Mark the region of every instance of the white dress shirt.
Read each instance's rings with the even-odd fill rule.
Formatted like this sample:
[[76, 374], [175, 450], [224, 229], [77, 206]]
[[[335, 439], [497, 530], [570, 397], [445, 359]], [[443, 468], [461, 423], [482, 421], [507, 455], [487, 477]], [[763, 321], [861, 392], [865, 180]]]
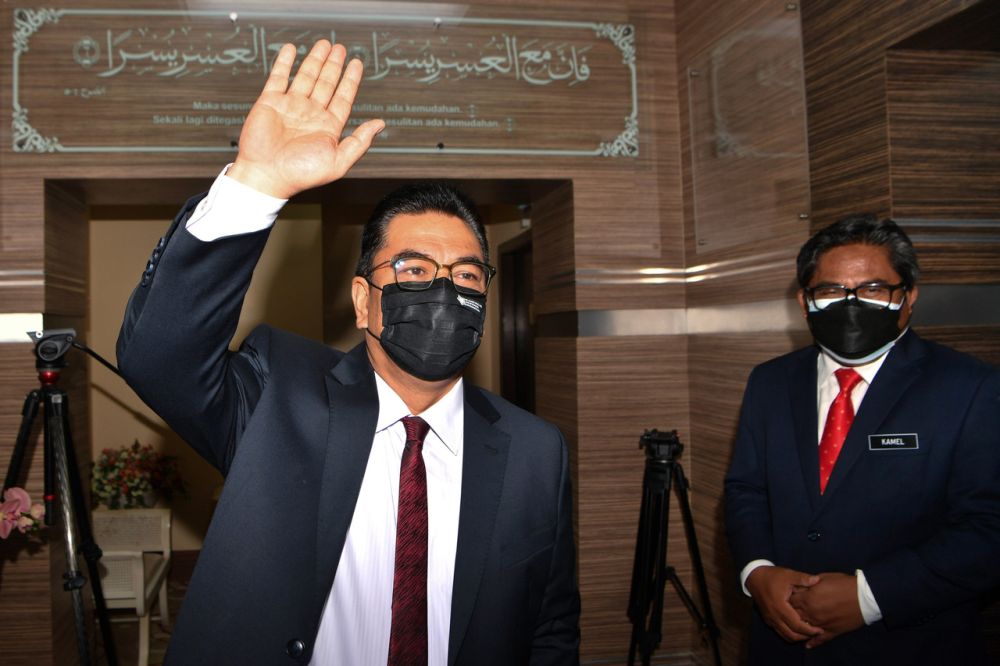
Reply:
[[[836, 370], [844, 367], [825, 353], [820, 352], [817, 359], [817, 412], [818, 416], [817, 447], [822, 436], [829, 410], [841, 387], [835, 375]], [[863, 365], [851, 366], [863, 379], [852, 389], [851, 400], [856, 415], [868, 388], [887, 357], [889, 352]], [[881, 619], [882, 613], [862, 570], [855, 571], [857, 582], [859, 604], [865, 624], [869, 625]], [[761, 566], [775, 566], [773, 562], [764, 559], [750, 561], [741, 571], [740, 578], [744, 593], [750, 596], [745, 583], [752, 571]]]
[[[311, 662], [314, 666], [362, 666], [387, 662], [390, 635], [400, 464], [406, 437], [402, 418], [411, 414], [403, 401], [376, 372], [375, 377], [379, 402], [379, 415], [365, 474], [334, 580], [324, 608]], [[461, 378], [446, 395], [420, 415], [431, 426], [422, 449], [427, 477], [428, 509], [428, 665], [443, 665], [447, 663], [451, 607], [461, 495], [464, 429], [464, 392]], [[186, 230], [204, 242], [270, 228], [287, 200], [271, 197], [226, 176], [227, 166], [187, 221]]]
[[[313, 665], [349, 666], [386, 663], [390, 636], [398, 492], [401, 459], [405, 441], [405, 430], [401, 419], [411, 414], [399, 396], [376, 374], [379, 399], [379, 415], [371, 453], [332, 589], [325, 606], [312, 660]], [[460, 380], [448, 394], [420, 415], [431, 427], [422, 449], [427, 476], [428, 507], [428, 665], [446, 665], [460, 502], [463, 448], [464, 394]]]

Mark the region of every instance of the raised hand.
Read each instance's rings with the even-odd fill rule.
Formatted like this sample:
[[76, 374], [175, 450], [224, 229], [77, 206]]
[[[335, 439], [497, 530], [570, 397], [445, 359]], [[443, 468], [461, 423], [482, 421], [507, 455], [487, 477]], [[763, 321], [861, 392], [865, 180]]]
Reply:
[[296, 53], [294, 45], [286, 44], [281, 48], [260, 96], [248, 114], [240, 136], [238, 156], [227, 175], [262, 192], [281, 198], [289, 198], [299, 192], [329, 183], [342, 177], [365, 154], [375, 137], [385, 126], [381, 119], [370, 120], [357, 127], [350, 136], [342, 138], [363, 73], [362, 62], [353, 59], [345, 68], [346, 48], [321, 39], [312, 48], [289, 86], [289, 78]]
[[798, 612], [790, 603], [793, 594], [802, 589], [806, 589], [819, 582], [819, 578], [805, 573], [777, 566], [760, 566], [752, 571], [746, 581], [746, 586], [766, 623], [787, 641], [792, 642], [812, 639], [823, 633], [821, 628], [803, 620]]

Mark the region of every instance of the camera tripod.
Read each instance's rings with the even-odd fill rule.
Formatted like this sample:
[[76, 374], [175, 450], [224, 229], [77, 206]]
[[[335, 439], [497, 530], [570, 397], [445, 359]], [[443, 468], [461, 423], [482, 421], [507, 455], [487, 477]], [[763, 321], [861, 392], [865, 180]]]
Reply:
[[[628, 611], [628, 617], [633, 625], [628, 660], [629, 666], [634, 666], [637, 649], [641, 656], [643, 666], [649, 666], [653, 651], [661, 644], [665, 584], [669, 580], [697, 625], [701, 634], [711, 647], [716, 666], [721, 666], [718, 638], [719, 632], [712, 611], [688, 498], [689, 485], [678, 459], [684, 449], [675, 432], [662, 433], [654, 429], [646, 431], [640, 439], [640, 448], [645, 448], [646, 456], [642, 498]], [[666, 564], [670, 491], [672, 485], [676, 488], [698, 592], [704, 609], [702, 613], [678, 577], [675, 568]]]
[[35, 343], [36, 364], [41, 387], [27, 393], [22, 412], [22, 419], [2, 490], [17, 485], [27, 445], [40, 404], [44, 404], [44, 485], [45, 525], [52, 527], [56, 522], [53, 508], [57, 501], [63, 530], [66, 565], [63, 588], [71, 593], [74, 612], [77, 645], [80, 662], [83, 666], [91, 665], [91, 655], [84, 612], [82, 589], [87, 579], [78, 568], [78, 552], [82, 550], [90, 578], [95, 608], [99, 621], [108, 666], [118, 666], [107, 608], [97, 565], [102, 553], [94, 540], [83, 495], [75, 452], [72, 442], [69, 417], [69, 396], [57, 386], [61, 369], [66, 366], [64, 355], [72, 345], [85, 350], [107, 366], [113, 367], [93, 352], [75, 342], [76, 333], [71, 328], [28, 333]]

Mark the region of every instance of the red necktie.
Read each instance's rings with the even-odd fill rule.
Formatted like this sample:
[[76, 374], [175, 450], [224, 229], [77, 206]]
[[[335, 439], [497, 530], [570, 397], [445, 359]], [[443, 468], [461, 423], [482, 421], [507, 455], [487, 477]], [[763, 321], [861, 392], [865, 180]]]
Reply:
[[824, 492], [828, 481], [854, 418], [854, 410], [851, 398], [851, 393], [856, 385], [862, 378], [856, 371], [850, 368], [842, 368], [834, 371], [840, 386], [840, 390], [830, 407], [819, 446], [820, 491]]
[[402, 457], [400, 475], [391, 627], [388, 666], [426, 666], [428, 657], [427, 646], [427, 587], [428, 527], [426, 473], [422, 455], [423, 440], [429, 430], [429, 425], [419, 417], [404, 417], [403, 422], [406, 432], [406, 444]]

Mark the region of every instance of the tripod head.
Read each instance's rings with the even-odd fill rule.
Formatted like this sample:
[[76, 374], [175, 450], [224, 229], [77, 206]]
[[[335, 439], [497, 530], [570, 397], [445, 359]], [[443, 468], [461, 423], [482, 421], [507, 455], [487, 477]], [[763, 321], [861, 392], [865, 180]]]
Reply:
[[76, 337], [76, 331], [72, 329], [52, 329], [47, 331], [43, 330], [30, 332], [28, 334], [35, 344], [36, 367], [39, 371], [39, 377], [43, 385], [48, 386], [54, 385], [59, 376], [59, 371], [67, 365], [65, 355], [72, 346]]
[[661, 432], [656, 429], [644, 431], [639, 441], [639, 448], [645, 448], [648, 463], [659, 463], [663, 464], [675, 462], [683, 452], [684, 446], [679, 440], [676, 430]]

